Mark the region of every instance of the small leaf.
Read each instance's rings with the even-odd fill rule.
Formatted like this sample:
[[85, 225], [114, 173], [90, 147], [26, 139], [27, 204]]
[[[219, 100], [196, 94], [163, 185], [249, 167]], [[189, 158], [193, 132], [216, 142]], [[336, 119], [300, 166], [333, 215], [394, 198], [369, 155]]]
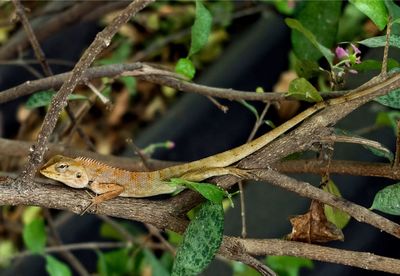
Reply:
[[[381, 61], [373, 60], [362, 60], [364, 61], [358, 64], [355, 64], [350, 68], [356, 70], [357, 72], [361, 72], [373, 70], [380, 70], [382, 66], [382, 62]], [[392, 59], [388, 59], [388, 69], [391, 70], [397, 67], [400, 67], [400, 65], [396, 60]]]
[[388, 19], [388, 14], [384, 1], [380, 0], [350, 0], [350, 4], [351, 3], [356, 6], [359, 10], [369, 17], [377, 26], [380, 30], [384, 29], [387, 23]]
[[259, 276], [260, 274], [260, 273], [256, 271], [256, 270], [245, 264], [240, 262], [234, 261], [232, 264], [233, 276]]
[[397, 122], [400, 118], [400, 112], [398, 111], [393, 111], [389, 112], [379, 112], [376, 118], [375, 124], [379, 126], [388, 126], [392, 128], [394, 132], [395, 135], [397, 135]]
[[288, 94], [287, 92], [286, 96], [291, 96], [297, 99], [302, 100], [309, 102], [318, 102], [324, 100], [321, 96], [311, 83], [309, 83], [306, 79], [302, 78], [298, 78], [290, 82]]
[[180, 58], [177, 63], [175, 67], [175, 71], [180, 74], [189, 78], [189, 79], [193, 79], [194, 76], [196, 72], [196, 70], [193, 64], [190, 59], [184, 58]]
[[240, 100], [239, 103], [240, 103], [244, 106], [251, 112], [255, 115], [257, 122], [259, 119], [259, 115], [257, 109], [251, 104], [244, 100]]
[[195, 217], [190, 223], [185, 232], [182, 244], [178, 248], [171, 276], [177, 276], [184, 275], [186, 276], [197, 275], [203, 271], [213, 259], [221, 244], [223, 235], [224, 213], [222, 204], [216, 204], [210, 201], [201, 204], [201, 208]]
[[205, 198], [215, 203], [221, 203], [223, 199], [227, 196], [227, 192], [221, 188], [215, 185], [208, 183], [201, 183], [193, 182], [178, 178], [171, 178], [170, 181], [173, 185], [179, 185], [184, 186], [199, 193]]
[[129, 249], [125, 248], [121, 249], [110, 251], [106, 253], [97, 252], [98, 256], [99, 256], [97, 264], [98, 272], [99, 270], [100, 275], [129, 275], [132, 268], [132, 262], [134, 261], [129, 255]]
[[400, 33], [400, 28], [399, 24], [395, 24], [395, 22], [399, 23], [400, 15], [400, 8], [399, 6], [395, 4], [394, 0], [385, 0], [385, 4], [390, 16], [392, 19], [392, 26], [391, 33], [397, 35], [399, 35]]
[[191, 42], [191, 47], [189, 51], [189, 57], [198, 52], [207, 43], [209, 35], [211, 30], [212, 22], [212, 17], [210, 13], [204, 5], [203, 5], [201, 0], [196, 0], [196, 8], [195, 21], [192, 27]]
[[[42, 92], [37, 92], [30, 96], [25, 104], [26, 108], [30, 109], [34, 109], [40, 107], [46, 106], [50, 104], [52, 99], [56, 92], [52, 91], [40, 91]], [[76, 94], [70, 94], [67, 99], [70, 100], [85, 100], [88, 98], [84, 96]]]
[[42, 208], [37, 206], [29, 206], [25, 208], [22, 215], [22, 220], [24, 224], [28, 224], [34, 220], [35, 219], [40, 218], [41, 214]]
[[17, 249], [13, 242], [13, 241], [2, 238], [0, 241], [0, 257], [1, 255], [0, 262], [0, 268], [9, 266], [13, 258], [17, 253]]
[[170, 274], [162, 264], [158, 258], [156, 258], [152, 251], [149, 250], [145, 248], [144, 250], [143, 248], [144, 258], [144, 262], [146, 262], [148, 263], [151, 270], [149, 275], [166, 276], [170, 276]]
[[[350, 220], [351, 217], [347, 213], [340, 210], [331, 206], [325, 204], [324, 207], [324, 212], [327, 219], [334, 224], [340, 229], [342, 229], [347, 225]], [[324, 186], [323, 185], [323, 190], [329, 193], [339, 197], [342, 197], [340, 192], [338, 188], [332, 180], [328, 180], [330, 181]]]
[[[379, 147], [374, 147], [367, 145], [362, 145], [364, 148], [368, 150], [373, 154], [377, 156], [385, 158], [392, 162], [394, 158], [394, 154], [388, 149], [381, 144], [379, 144]], [[346, 136], [351, 137], [357, 137], [361, 138], [363, 137], [354, 134], [347, 130], [343, 130], [341, 129], [335, 128], [335, 133], [337, 134]]]
[[334, 54], [327, 48], [318, 42], [314, 34], [307, 29], [302, 25], [300, 21], [293, 19], [289, 18], [286, 18], [285, 21], [287, 25], [291, 28], [300, 32], [310, 41], [313, 46], [319, 50], [326, 59], [330, 65], [332, 63], [334, 57]]
[[182, 243], [183, 237], [182, 235], [171, 230], [166, 229], [166, 233], [168, 237], [168, 242], [169, 242], [173, 245], [177, 246]]
[[46, 238], [45, 225], [43, 219], [39, 218], [33, 219], [30, 223], [25, 225], [23, 229], [23, 238], [25, 245], [27, 249], [35, 253], [43, 253], [46, 242]]
[[127, 58], [128, 59], [131, 54], [133, 49], [133, 42], [127, 39], [123, 39], [125, 40], [120, 40], [119, 43], [118, 47], [113, 51], [111, 57], [107, 58], [100, 59], [96, 64], [107, 65], [121, 63], [126, 62]]
[[400, 109], [400, 89], [396, 89], [383, 96], [381, 96], [375, 99], [375, 101], [385, 106], [392, 107], [390, 108]]
[[308, 259], [304, 258], [289, 256], [268, 256], [266, 259], [266, 264], [278, 274], [280, 275], [295, 276], [299, 276], [300, 274], [300, 270], [301, 268], [305, 268], [312, 269], [314, 265], [312, 261]]
[[386, 187], [379, 191], [378, 192], [375, 196], [373, 203], [370, 209], [373, 210], [378, 210], [388, 214], [396, 215], [400, 215], [400, 183], [397, 183]]
[[135, 78], [130, 76], [122, 76], [121, 78], [120, 76], [120, 81], [124, 84], [130, 95], [132, 96], [136, 95], [137, 92], [136, 87], [137, 83]]
[[64, 263], [58, 260], [50, 255], [46, 255], [46, 270], [50, 276], [68, 276], [72, 275], [72, 273], [69, 267]]
[[[372, 48], [380, 47], [384, 47], [386, 43], [386, 36], [375, 36], [377, 37], [372, 37], [358, 42], [358, 43], [366, 46]], [[400, 36], [398, 35], [391, 35], [389, 41], [389, 45], [395, 47], [400, 48]]]

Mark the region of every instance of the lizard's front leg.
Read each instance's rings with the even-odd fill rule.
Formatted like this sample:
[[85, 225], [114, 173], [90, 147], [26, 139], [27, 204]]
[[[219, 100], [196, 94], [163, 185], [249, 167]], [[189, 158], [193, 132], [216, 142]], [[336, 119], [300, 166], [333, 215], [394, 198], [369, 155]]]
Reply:
[[82, 214], [83, 214], [91, 207], [95, 205], [97, 205], [103, 202], [119, 196], [124, 190], [123, 186], [113, 183], [98, 183], [94, 182], [89, 186], [91, 190], [97, 194], [92, 200], [90, 204], [83, 210]]

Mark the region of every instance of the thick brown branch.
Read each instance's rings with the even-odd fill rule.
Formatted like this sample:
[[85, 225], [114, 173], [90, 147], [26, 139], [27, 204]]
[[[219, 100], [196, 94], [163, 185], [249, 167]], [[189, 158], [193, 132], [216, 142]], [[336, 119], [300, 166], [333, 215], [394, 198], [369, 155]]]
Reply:
[[358, 267], [364, 269], [381, 271], [391, 273], [400, 274], [400, 260], [381, 256], [365, 252], [358, 252], [340, 249], [331, 248], [322, 246], [304, 243], [272, 239], [266, 239], [262, 240], [258, 239], [242, 239], [230, 237], [225, 237], [224, 241], [231, 246], [233, 245], [237, 248], [241, 248], [246, 252], [252, 255], [257, 255], [261, 256], [270, 255], [285, 255], [309, 258], [309, 259]]
[[321, 161], [314, 159], [308, 160], [292, 160], [280, 162], [273, 165], [275, 169], [283, 173], [304, 173], [319, 174], [323, 173], [327, 171], [330, 173], [355, 175], [358, 176], [367, 176], [382, 177], [396, 180], [400, 180], [400, 168], [394, 167], [390, 164], [386, 163], [373, 163], [356, 161], [340, 160], [332, 160], [331, 164], [328, 168], [322, 165]]

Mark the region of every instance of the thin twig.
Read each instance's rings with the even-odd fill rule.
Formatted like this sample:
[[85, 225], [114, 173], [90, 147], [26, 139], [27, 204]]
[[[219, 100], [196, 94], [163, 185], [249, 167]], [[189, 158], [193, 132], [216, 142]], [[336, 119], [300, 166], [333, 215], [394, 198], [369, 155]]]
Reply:
[[395, 157], [393, 165], [394, 168], [398, 168], [400, 163], [400, 120], [398, 120], [397, 123], [396, 147]]
[[337, 135], [331, 135], [321, 139], [320, 141], [324, 143], [325, 142], [336, 142], [349, 143], [358, 144], [376, 149], [387, 153], [391, 153], [390, 150], [385, 147], [380, 143], [366, 138], [360, 137], [351, 136]]
[[[63, 245], [48, 247], [44, 249], [44, 253], [55, 253], [67, 251], [80, 250], [91, 250], [106, 249], [121, 248], [125, 248], [130, 246], [132, 245], [128, 242], [90, 242], [86, 243], [66, 244]], [[24, 257], [29, 256], [37, 253], [35, 253], [31, 251], [25, 251], [16, 255], [14, 258], [20, 258]]]
[[381, 72], [380, 74], [382, 77], [386, 77], [387, 76], [388, 62], [388, 54], [390, 46], [390, 40], [391, 28], [392, 22], [391, 17], [389, 17], [387, 25], [386, 34], [386, 41], [384, 49]]
[[220, 103], [214, 98], [210, 96], [207, 96], [208, 99], [219, 109], [224, 113], [227, 113], [229, 109], [229, 107], [225, 105], [223, 105]]
[[165, 247], [174, 257], [176, 255], [176, 251], [174, 247], [162, 236], [159, 229], [151, 224], [146, 223], [145, 225], [151, 235], [155, 236]]
[[21, 4], [19, 0], [12, 0], [16, 10], [16, 14], [17, 14], [24, 28], [27, 35], [29, 41], [32, 46], [34, 53], [46, 76], [50, 76], [53, 75], [52, 71], [47, 61], [44, 53], [40, 46], [38, 41], [30, 24], [28, 19], [27, 19], [23, 5]]
[[149, 158], [144, 154], [143, 153], [141, 149], [134, 143], [132, 139], [126, 139], [127, 143], [131, 146], [138, 157], [139, 157], [147, 171], [150, 171], [151, 169], [151, 167], [148, 161]]
[[[243, 181], [239, 181], [238, 183], [240, 194], [241, 218], [242, 228], [241, 232], [241, 236], [242, 238], [246, 238], [247, 234], [246, 225], [246, 211], [244, 193]], [[265, 117], [270, 106], [270, 103], [266, 103], [266, 104], [258, 119], [255, 123], [251, 132], [247, 140], [247, 143], [253, 140], [257, 131], [263, 123], [264, 121], [264, 117]]]

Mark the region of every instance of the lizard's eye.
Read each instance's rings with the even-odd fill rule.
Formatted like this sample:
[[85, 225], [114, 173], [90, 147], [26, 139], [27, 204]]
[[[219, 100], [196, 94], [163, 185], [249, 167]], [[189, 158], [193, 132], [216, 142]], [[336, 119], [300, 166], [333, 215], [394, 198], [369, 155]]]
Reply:
[[66, 171], [69, 166], [68, 164], [63, 163], [61, 164], [60, 164], [55, 167], [56, 171], [62, 173]]
[[79, 173], [76, 173], [76, 178], [79, 178], [77, 179], [81, 178], [82, 174], [81, 176], [81, 173], [77, 172]]

